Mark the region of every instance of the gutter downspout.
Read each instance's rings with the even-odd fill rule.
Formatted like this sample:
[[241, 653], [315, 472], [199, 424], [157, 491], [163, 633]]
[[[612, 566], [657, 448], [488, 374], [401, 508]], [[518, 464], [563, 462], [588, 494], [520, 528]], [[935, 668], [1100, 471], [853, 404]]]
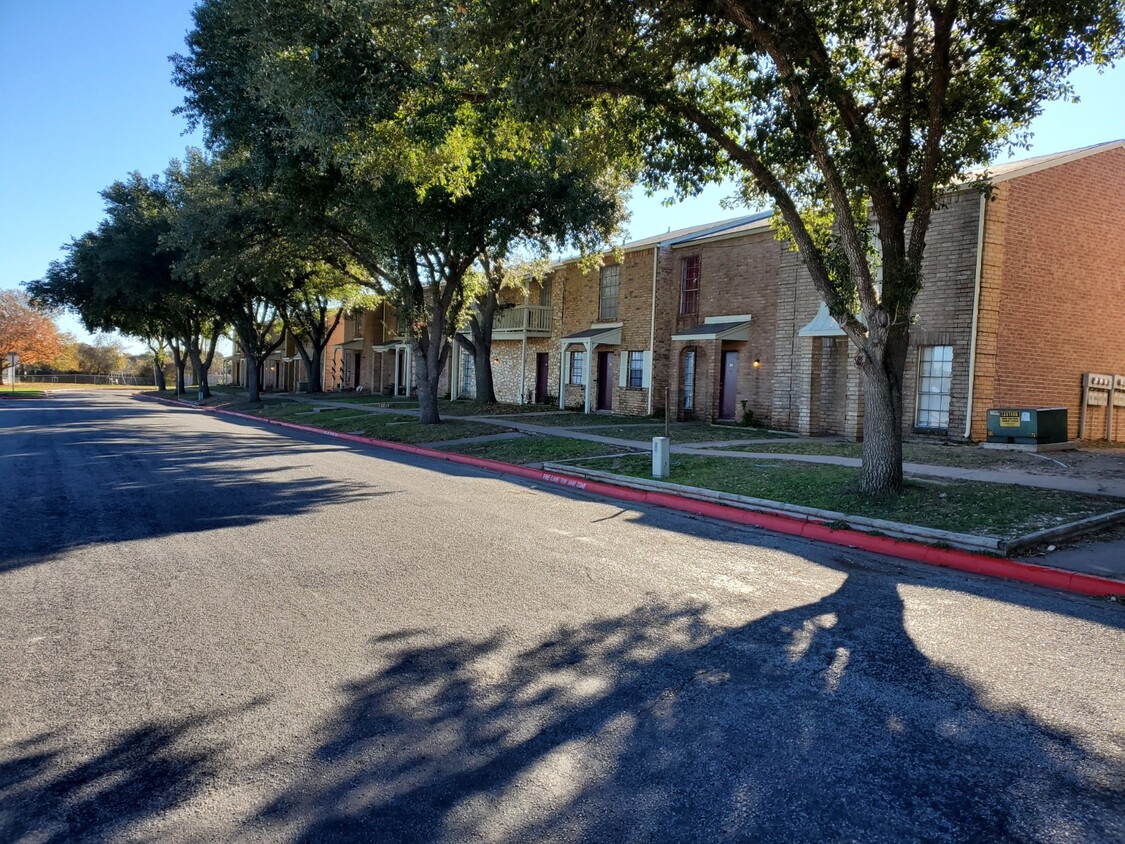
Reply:
[[[653, 263], [651, 309], [650, 326], [650, 340], [649, 344], [650, 360], [649, 385], [647, 400], [647, 413], [650, 417], [653, 412], [653, 396], [655, 388], [655, 380], [653, 371], [655, 360], [654, 348], [657, 281], [658, 258], [660, 247], [658, 243], [653, 248]], [[666, 417], [670, 409], [665, 407]]]
[[975, 366], [983, 261], [983, 255], [986, 211], [988, 199], [986, 194], [981, 192], [977, 239], [977, 247], [971, 327], [966, 414], [964, 433], [964, 439], [969, 440], [971, 432], [974, 394]]

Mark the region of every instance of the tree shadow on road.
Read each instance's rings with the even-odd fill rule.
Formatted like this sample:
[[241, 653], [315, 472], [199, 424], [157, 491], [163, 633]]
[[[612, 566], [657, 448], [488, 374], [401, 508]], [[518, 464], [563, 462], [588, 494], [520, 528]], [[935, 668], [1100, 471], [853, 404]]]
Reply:
[[83, 546], [251, 525], [274, 518], [303, 514], [326, 506], [393, 494], [364, 483], [327, 477], [309, 477], [305, 461], [334, 449], [329, 444], [284, 442], [285, 466], [265, 466], [259, 460], [278, 450], [278, 438], [246, 429], [235, 435], [194, 430], [180, 424], [138, 426], [138, 411], [129, 405], [89, 406], [52, 399], [52, 418], [58, 413], [57, 424], [33, 429], [9, 429], [0, 458], [4, 479], [0, 484], [0, 520], [8, 536], [0, 545], [0, 572], [38, 563], [62, 551]]
[[734, 629], [709, 625], [703, 604], [657, 604], [557, 632], [531, 647], [521, 647], [501, 632], [482, 639], [449, 639], [409, 630], [372, 642], [379, 670], [345, 688], [347, 703], [323, 729], [307, 775], [278, 796], [256, 821], [286, 840], [315, 841], [841, 841], [1122, 840], [1125, 770], [1121, 755], [1108, 755], [1016, 708], [991, 709], [973, 684], [934, 664], [920, 651], [906, 630], [895, 578], [854, 568], [835, 591], [809, 604], [770, 614]]
[[114, 737], [90, 756], [79, 753], [60, 736], [48, 733], [8, 747], [0, 746], [0, 842], [33, 841], [39, 844], [78, 841], [106, 841], [126, 832], [135, 824], [158, 818], [194, 797], [214, 776], [224, 748], [202, 741], [203, 730], [217, 720], [239, 716], [266, 702], [260, 698], [238, 707], [166, 722], [144, 724]]

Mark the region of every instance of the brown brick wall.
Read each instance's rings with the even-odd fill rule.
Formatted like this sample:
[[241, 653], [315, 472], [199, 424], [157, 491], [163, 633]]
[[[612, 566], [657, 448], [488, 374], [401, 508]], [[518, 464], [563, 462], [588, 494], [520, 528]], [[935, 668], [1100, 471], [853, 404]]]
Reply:
[[[613, 351], [616, 357], [611, 376], [614, 380], [612, 404], [614, 412], [643, 415], [648, 412], [648, 389], [621, 387], [618, 381], [618, 360], [630, 351], [644, 351], [650, 348], [652, 321], [653, 249], [644, 249], [621, 255], [617, 319], [599, 319], [599, 270], [595, 268], [584, 274], [578, 264], [569, 264], [555, 271], [552, 294], [555, 317], [550, 349], [552, 384], [557, 384], [559, 376], [559, 348], [562, 337], [589, 329], [594, 323], [622, 323], [622, 343], [617, 346], [600, 346], [594, 349], [587, 366], [587, 376], [590, 380], [591, 408], [595, 407], [598, 388], [597, 355], [599, 351]], [[652, 368], [655, 409], [661, 407], [670, 333], [666, 328], [662, 331], [658, 322]], [[564, 391], [566, 407], [576, 407], [584, 404], [584, 389], [568, 383]], [[668, 269], [664, 266], [666, 250], [658, 267], [658, 289], [662, 290], [668, 283]], [[606, 256], [605, 265], [616, 263], [611, 256]]]
[[957, 440], [964, 436], [968, 388], [968, 377], [980, 207], [980, 194], [965, 192], [948, 197], [943, 207], [934, 212], [927, 238], [927, 245], [923, 262], [923, 286], [912, 308], [915, 321], [910, 330], [910, 345], [904, 373], [903, 392], [903, 427], [905, 435], [932, 433], [915, 427], [920, 349], [925, 346], [951, 345], [953, 354], [948, 430], [934, 433]]
[[[743, 400], [758, 420], [769, 423], [772, 413], [772, 379], [775, 368], [777, 304], [777, 275], [780, 246], [769, 230], [674, 249], [669, 263], [670, 282], [662, 292], [672, 333], [700, 325], [709, 317], [750, 314], [751, 318], [749, 342], [726, 343], [725, 348], [739, 353], [736, 404], [736, 415], [741, 418]], [[716, 419], [719, 415], [719, 364], [721, 351], [716, 341], [703, 341], [696, 344], [696, 418]], [[700, 288], [698, 314], [679, 314], [682, 260], [691, 256], [700, 256]], [[672, 379], [673, 406], [682, 407], [682, 354], [692, 343], [678, 342], [668, 368]], [[759, 367], [752, 366], [755, 360], [761, 361]]]
[[[985, 438], [985, 411], [992, 406], [1068, 406], [1069, 435], [1077, 435], [1082, 372], [1125, 373], [1125, 149], [1118, 148], [1002, 183], [995, 188], [999, 200], [988, 207], [986, 263], [990, 285], [988, 321], [982, 308], [978, 360], [979, 401], [974, 402], [974, 438]], [[1087, 432], [1105, 432], [1104, 410], [1091, 409]], [[1119, 439], [1125, 439], [1124, 421], [1115, 433]]]
[[[822, 302], [798, 254], [778, 243], [777, 331], [774, 340], [771, 425], [808, 434], [837, 433], [852, 439], [862, 439], [862, 377], [853, 362], [855, 350], [845, 337], [827, 338], [800, 337], [797, 333], [815, 317]], [[903, 428], [906, 434], [914, 433], [919, 347], [926, 345], [952, 345], [954, 374], [951, 392], [949, 435], [958, 436], [963, 431], [968, 383], [968, 367], [979, 200], [976, 194], [965, 193], [953, 196], [933, 215], [923, 267], [923, 288], [911, 309], [917, 321], [912, 327], [903, 387], [904, 399]]]

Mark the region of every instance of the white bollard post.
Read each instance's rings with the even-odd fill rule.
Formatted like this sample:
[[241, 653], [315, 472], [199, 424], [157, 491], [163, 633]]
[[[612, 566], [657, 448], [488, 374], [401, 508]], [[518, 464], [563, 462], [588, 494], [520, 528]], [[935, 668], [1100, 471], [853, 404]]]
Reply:
[[670, 438], [666, 437], [654, 437], [652, 441], [652, 474], [654, 478], [659, 479], [668, 478], [670, 473]]

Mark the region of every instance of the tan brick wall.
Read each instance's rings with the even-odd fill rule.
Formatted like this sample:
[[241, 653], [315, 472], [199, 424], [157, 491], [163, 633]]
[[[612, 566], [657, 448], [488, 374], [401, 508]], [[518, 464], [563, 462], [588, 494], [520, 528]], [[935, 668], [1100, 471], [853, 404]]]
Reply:
[[[1125, 149], [1118, 148], [1011, 180], [996, 187], [998, 200], [988, 208], [986, 261], [990, 311], [982, 309], [977, 369], [977, 399], [974, 403], [974, 439], [985, 437], [985, 411], [992, 406], [1067, 406], [1070, 436], [1077, 436], [1082, 372], [1125, 373]], [[1092, 409], [1087, 430], [1105, 434], [1104, 410]], [[1125, 414], [1118, 410], [1117, 438], [1125, 441]]]
[[[862, 376], [854, 365], [855, 348], [843, 337], [834, 338], [826, 347], [825, 338], [800, 337], [797, 333], [815, 317], [822, 302], [798, 254], [779, 244], [776, 325], [773, 355], [772, 426], [808, 434], [839, 433], [850, 439], [862, 439]], [[912, 329], [903, 385], [903, 433], [914, 434], [918, 348], [925, 345], [952, 345], [954, 374], [951, 392], [949, 434], [958, 436], [963, 431], [968, 383], [968, 366], [979, 200], [976, 194], [953, 195], [933, 216], [923, 268], [923, 288], [911, 309], [917, 320]]]
[[[641, 415], [648, 413], [648, 389], [620, 387], [618, 361], [630, 351], [644, 351], [650, 348], [653, 311], [653, 248], [626, 253], [622, 256], [616, 319], [600, 319], [599, 314], [599, 270], [595, 268], [584, 274], [576, 263], [567, 265], [555, 272], [553, 286], [554, 329], [549, 347], [552, 384], [557, 384], [559, 376], [559, 350], [561, 337], [587, 330], [595, 323], [622, 323], [622, 343], [617, 346], [600, 346], [594, 349], [587, 366], [591, 392], [591, 408], [596, 407], [597, 385], [597, 356], [600, 351], [612, 351], [616, 356], [611, 376], [614, 380], [612, 403], [614, 412]], [[652, 368], [655, 410], [663, 405], [663, 389], [666, 377], [670, 331], [666, 328], [662, 331], [658, 323]], [[565, 389], [566, 407], [584, 405], [584, 388], [568, 384]], [[668, 284], [669, 271], [662, 260], [658, 267], [658, 290]], [[612, 265], [615, 259], [606, 255], [605, 265]]]
[[[771, 379], [775, 370], [777, 305], [777, 281], [780, 246], [769, 230], [742, 236], [675, 248], [670, 262], [670, 284], [662, 291], [673, 333], [700, 325], [709, 317], [749, 314], [751, 318], [749, 341], [744, 343], [727, 343], [725, 348], [739, 353], [736, 402], [736, 417], [741, 418], [743, 400], [758, 420], [770, 423], [773, 408]], [[696, 396], [696, 418], [715, 419], [719, 416], [720, 349], [715, 341], [702, 341], [697, 349]], [[679, 314], [682, 261], [691, 256], [700, 256], [700, 289], [698, 314]], [[676, 342], [676, 353], [670, 361], [674, 407], [682, 408], [682, 354], [692, 343]]]
[[903, 427], [905, 435], [932, 433], [915, 428], [920, 348], [926, 346], [951, 345], [953, 353], [948, 429], [937, 434], [959, 440], [964, 434], [968, 387], [968, 377], [980, 207], [980, 194], [965, 192], [948, 197], [943, 207], [934, 212], [927, 238], [927, 245], [923, 262], [923, 286], [914, 303], [915, 322], [910, 331], [910, 345], [903, 380]]

